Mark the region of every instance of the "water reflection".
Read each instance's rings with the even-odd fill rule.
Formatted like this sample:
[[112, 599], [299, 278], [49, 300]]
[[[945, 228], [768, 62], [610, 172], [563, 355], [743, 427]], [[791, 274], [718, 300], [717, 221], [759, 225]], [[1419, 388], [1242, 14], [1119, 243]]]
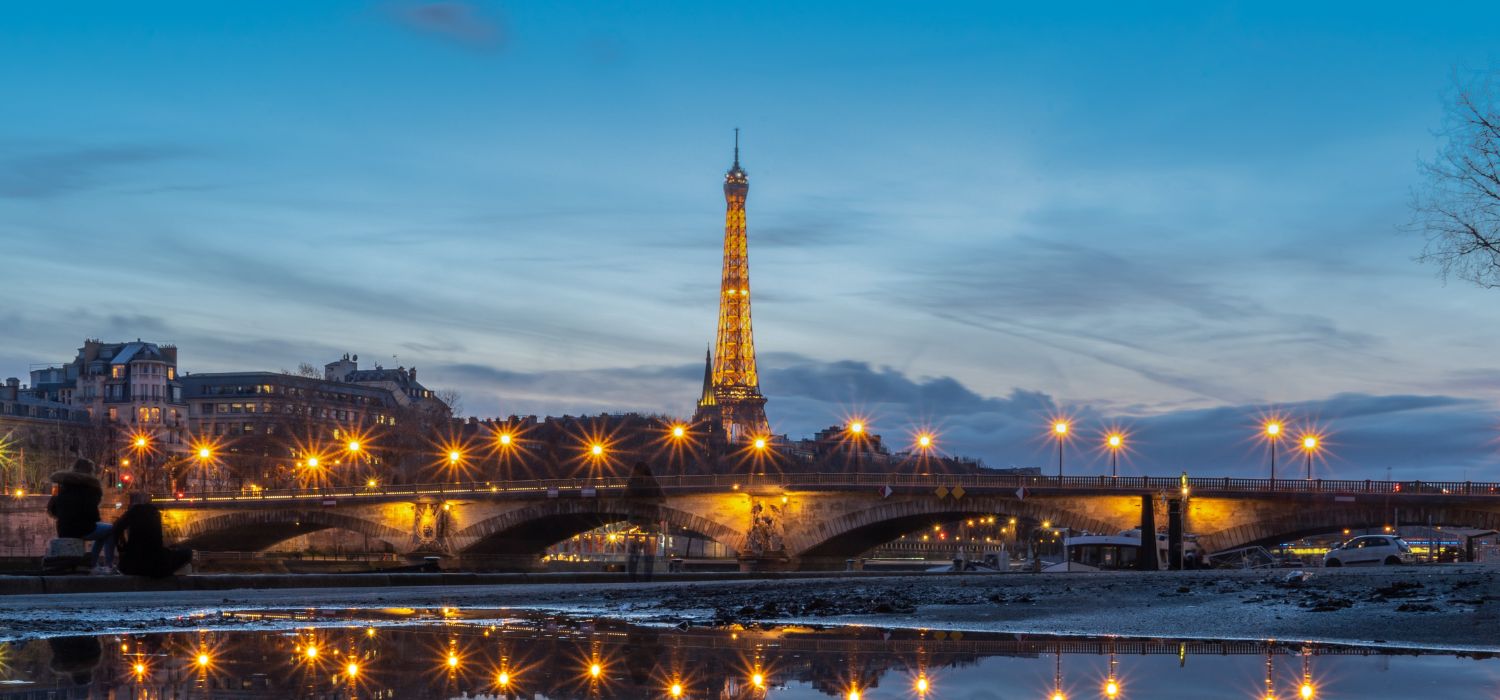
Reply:
[[[1486, 655], [1461, 656], [1268, 641], [1218, 642], [1117, 638], [1078, 638], [861, 628], [780, 627], [764, 629], [666, 628], [562, 617], [513, 617], [494, 611], [388, 609], [375, 611], [269, 611], [204, 621], [185, 620], [204, 629], [164, 633], [68, 637], [0, 645], [0, 698], [85, 698], [145, 700], [172, 698], [544, 698], [562, 700], [605, 698], [751, 700], [813, 698], [856, 700], [963, 698], [1033, 698], [1037, 700], [1077, 700], [1083, 698], [1234, 698], [1238, 700], [1287, 700], [1342, 697], [1463, 698], [1500, 696], [1500, 663]], [[234, 627], [274, 627], [268, 630], [224, 629]]]

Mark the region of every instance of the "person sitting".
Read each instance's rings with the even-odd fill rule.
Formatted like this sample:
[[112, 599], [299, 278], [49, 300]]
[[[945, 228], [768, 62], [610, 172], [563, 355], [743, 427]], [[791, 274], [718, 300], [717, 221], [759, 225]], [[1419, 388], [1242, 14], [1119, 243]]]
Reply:
[[131, 495], [131, 505], [113, 526], [115, 546], [119, 556], [118, 570], [124, 574], [157, 578], [166, 578], [191, 562], [193, 552], [189, 549], [169, 548], [164, 545], [161, 511], [147, 500], [145, 494], [136, 493]]
[[[106, 573], [112, 568], [114, 556], [113, 539], [110, 535], [111, 525], [102, 521], [99, 506], [103, 494], [100, 483], [94, 475], [94, 462], [81, 458], [75, 462], [72, 470], [53, 473], [48, 479], [55, 484], [53, 494], [47, 505], [47, 513], [56, 519], [56, 529], [58, 538], [74, 538], [95, 542], [86, 560], [96, 573]], [[104, 557], [100, 562], [101, 549]]]

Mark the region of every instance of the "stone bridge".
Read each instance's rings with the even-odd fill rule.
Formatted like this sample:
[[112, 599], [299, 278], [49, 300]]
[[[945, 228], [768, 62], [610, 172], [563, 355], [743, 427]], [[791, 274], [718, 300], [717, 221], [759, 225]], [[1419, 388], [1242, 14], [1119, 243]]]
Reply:
[[1209, 552], [1256, 544], [1275, 544], [1303, 536], [1403, 524], [1500, 529], [1500, 485], [1463, 482], [1286, 481], [1128, 477], [1035, 477], [978, 475], [790, 474], [746, 476], [694, 476], [417, 485], [369, 489], [347, 487], [321, 490], [207, 494], [157, 501], [164, 510], [169, 538], [200, 550], [257, 551], [298, 535], [333, 528], [359, 533], [403, 553], [483, 559], [504, 567], [533, 567], [546, 547], [607, 523], [627, 521], [712, 538], [738, 554], [744, 566], [755, 568], [831, 568], [904, 534], [918, 532], [940, 522], [994, 515], [1001, 524], [1015, 517], [1024, 531], [1043, 522], [1077, 531], [1108, 533], [1140, 527], [1145, 508], [1152, 507], [1152, 522], [1166, 524], [1167, 504], [1175, 500], [1185, 515], [1185, 526]]

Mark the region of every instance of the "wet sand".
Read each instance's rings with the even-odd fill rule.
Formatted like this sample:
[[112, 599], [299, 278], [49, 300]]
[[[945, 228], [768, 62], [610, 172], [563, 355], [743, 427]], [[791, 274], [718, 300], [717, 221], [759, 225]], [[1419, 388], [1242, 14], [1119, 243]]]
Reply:
[[1465, 565], [1328, 570], [1310, 569], [1304, 582], [1286, 570], [1071, 574], [934, 575], [844, 579], [650, 583], [532, 584], [454, 588], [313, 589], [204, 591], [0, 597], [0, 638], [11, 639], [62, 634], [234, 627], [248, 624], [222, 612], [274, 608], [410, 607], [517, 608], [611, 617], [658, 624], [743, 624], [798, 622], [1014, 632], [1180, 638], [1274, 639], [1500, 651], [1500, 568]]

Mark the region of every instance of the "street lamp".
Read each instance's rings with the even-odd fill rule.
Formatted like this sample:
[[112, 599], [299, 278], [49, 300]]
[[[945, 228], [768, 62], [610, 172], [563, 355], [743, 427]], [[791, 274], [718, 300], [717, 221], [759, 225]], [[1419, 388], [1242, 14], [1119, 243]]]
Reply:
[[1119, 450], [1124, 447], [1124, 436], [1119, 433], [1111, 433], [1106, 438], [1106, 447], [1110, 450], [1111, 464], [1111, 474], [1112, 478], [1117, 478], [1118, 474], [1117, 466], [1118, 454]]
[[1053, 425], [1053, 432], [1057, 439], [1058, 455], [1058, 478], [1061, 479], [1063, 475], [1063, 457], [1064, 443], [1069, 431], [1069, 423], [1065, 421], [1056, 421]]
[[208, 466], [213, 457], [213, 450], [208, 444], [200, 444], [196, 450], [196, 459], [198, 467], [200, 483], [200, 492], [207, 494], [207, 483], [206, 479]]
[[1306, 456], [1306, 480], [1312, 480], [1312, 461], [1314, 453], [1318, 451], [1320, 443], [1318, 436], [1308, 434], [1301, 439], [1301, 444]]
[[1270, 479], [1274, 486], [1276, 476], [1276, 460], [1277, 446], [1282, 433], [1283, 425], [1277, 421], [1269, 421], [1264, 426], [1264, 434], [1268, 442], [1270, 457]]

